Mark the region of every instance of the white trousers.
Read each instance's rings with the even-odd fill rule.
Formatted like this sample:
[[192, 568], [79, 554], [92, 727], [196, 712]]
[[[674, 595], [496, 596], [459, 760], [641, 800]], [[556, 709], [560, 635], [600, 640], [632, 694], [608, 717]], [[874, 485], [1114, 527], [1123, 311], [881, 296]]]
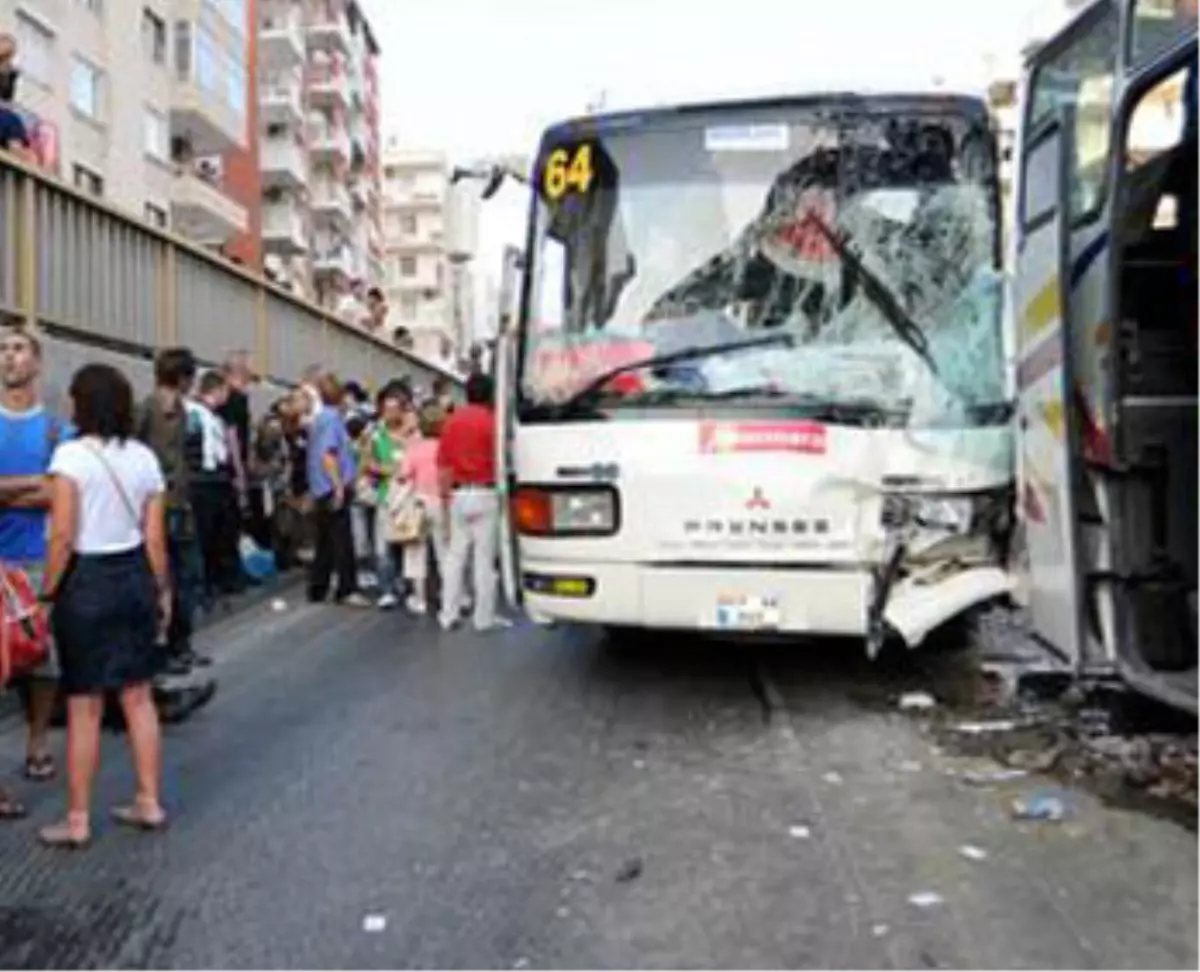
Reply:
[[473, 568], [474, 624], [478, 629], [488, 628], [495, 622], [498, 580], [495, 567], [498, 543], [499, 519], [499, 501], [494, 489], [465, 489], [454, 491], [450, 507], [450, 530], [449, 545], [442, 575], [442, 604], [441, 619], [444, 625], [454, 623], [461, 614], [468, 561]]

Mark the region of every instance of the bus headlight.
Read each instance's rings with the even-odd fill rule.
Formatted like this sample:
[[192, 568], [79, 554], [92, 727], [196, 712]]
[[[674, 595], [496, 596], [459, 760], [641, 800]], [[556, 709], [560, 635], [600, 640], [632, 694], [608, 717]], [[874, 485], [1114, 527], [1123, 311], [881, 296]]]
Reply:
[[515, 490], [511, 505], [512, 523], [520, 535], [545, 537], [554, 536], [596, 537], [613, 535], [616, 531], [618, 523], [618, 506], [616, 492], [608, 486], [584, 487], [545, 487], [523, 486]]
[[889, 529], [900, 529], [907, 525], [962, 536], [978, 532], [1002, 530], [1006, 521], [1008, 490], [996, 490], [969, 494], [933, 495], [909, 494], [892, 494], [885, 497], [881, 515], [882, 525]]

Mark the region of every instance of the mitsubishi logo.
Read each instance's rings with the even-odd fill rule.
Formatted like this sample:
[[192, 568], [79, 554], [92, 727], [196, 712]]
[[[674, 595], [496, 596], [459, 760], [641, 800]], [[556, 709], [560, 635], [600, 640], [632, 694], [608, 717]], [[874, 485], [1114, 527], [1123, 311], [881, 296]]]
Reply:
[[767, 510], [771, 508], [771, 504], [764, 494], [760, 487], [755, 487], [750, 499], [745, 504], [747, 510]]

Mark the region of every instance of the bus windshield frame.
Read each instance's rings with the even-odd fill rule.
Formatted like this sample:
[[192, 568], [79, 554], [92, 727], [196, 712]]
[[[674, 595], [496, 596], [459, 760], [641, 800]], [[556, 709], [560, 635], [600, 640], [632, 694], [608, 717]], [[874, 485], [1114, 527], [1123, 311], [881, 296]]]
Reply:
[[[981, 98], [948, 95], [828, 96], [678, 108], [580, 119], [547, 130], [534, 171], [516, 359], [517, 413], [525, 422], [568, 419], [557, 407], [599, 374], [631, 365], [594, 403], [606, 417], [631, 406], [681, 408], [735, 402], [742, 408], [817, 408], [866, 399], [909, 424], [994, 424], [1007, 405], [1004, 372], [999, 162], [988, 110]], [[779, 331], [792, 330], [797, 338], [748, 352], [692, 356], [687, 367], [638, 369], [635, 362]]]

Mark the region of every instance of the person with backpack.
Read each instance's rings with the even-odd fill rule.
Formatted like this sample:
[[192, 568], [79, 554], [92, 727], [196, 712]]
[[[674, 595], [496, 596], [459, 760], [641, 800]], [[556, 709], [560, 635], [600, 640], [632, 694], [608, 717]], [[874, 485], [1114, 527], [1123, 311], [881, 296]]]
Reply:
[[[70, 428], [42, 403], [39, 387], [42, 364], [42, 345], [29, 330], [10, 328], [0, 332], [0, 561], [9, 569], [23, 570], [36, 590], [40, 585], [46, 556], [47, 511], [50, 499], [49, 470], [52, 456], [59, 442], [70, 437]], [[55, 708], [59, 670], [53, 644], [43, 665], [28, 675], [28, 681], [22, 686], [26, 704], [28, 731], [24, 775], [34, 782], [54, 778], [57, 766], [48, 749], [48, 736]], [[10, 794], [0, 789], [0, 821], [24, 817], [26, 809]]]
[[155, 390], [141, 404], [135, 422], [135, 435], [154, 452], [162, 469], [166, 485], [165, 499], [169, 561], [173, 578], [172, 624], [168, 633], [168, 674], [187, 675], [194, 666], [207, 666], [211, 660], [194, 652], [191, 643], [194, 619], [203, 578], [202, 560], [190, 494], [190, 479], [186, 450], [188, 415], [186, 402], [196, 376], [197, 366], [193, 353], [188, 348], [171, 348], [158, 353], [155, 362]]

